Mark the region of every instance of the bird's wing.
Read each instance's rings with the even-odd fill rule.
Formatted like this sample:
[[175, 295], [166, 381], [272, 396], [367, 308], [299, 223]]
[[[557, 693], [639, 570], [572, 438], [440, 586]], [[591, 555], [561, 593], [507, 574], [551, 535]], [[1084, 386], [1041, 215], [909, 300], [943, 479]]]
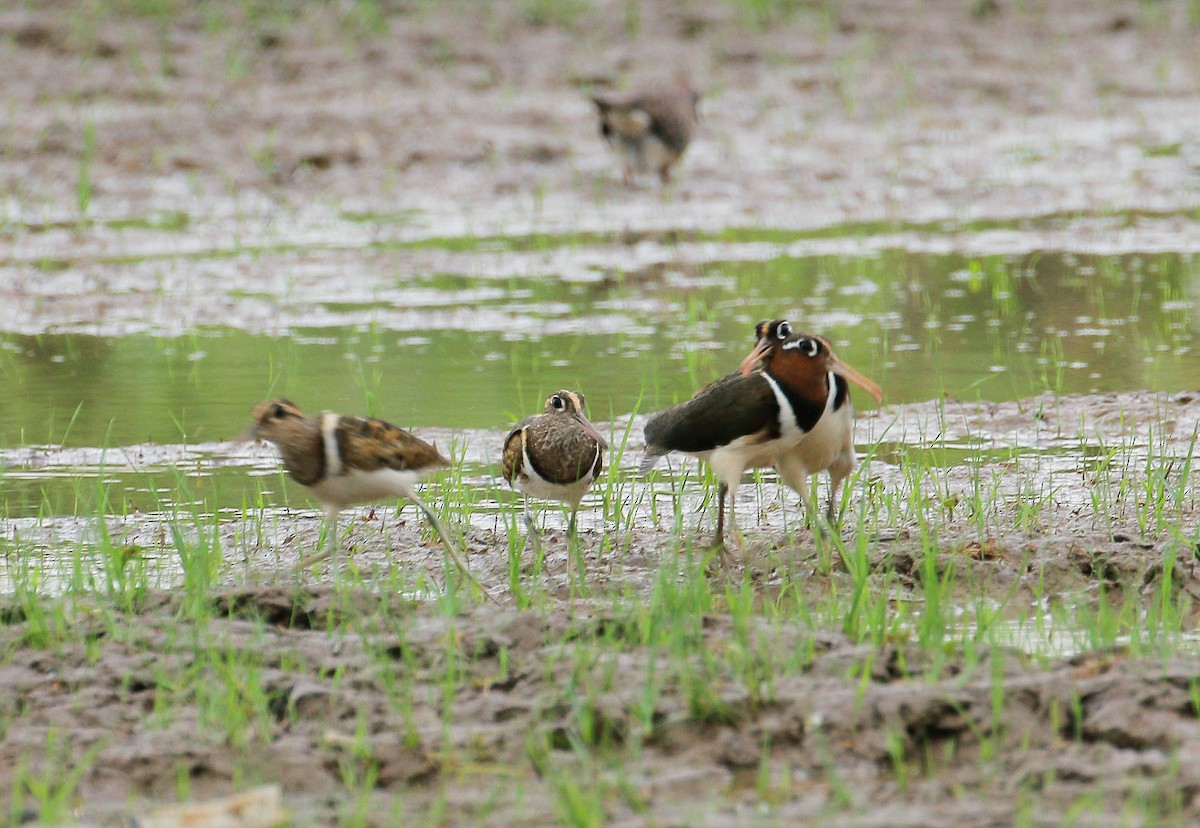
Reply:
[[335, 432], [341, 458], [346, 467], [366, 471], [373, 471], [386, 468], [401, 471], [419, 471], [450, 466], [449, 461], [432, 445], [416, 437], [407, 431], [379, 419], [354, 417], [341, 417], [338, 423]]
[[597, 107], [604, 131], [613, 131], [629, 139], [639, 139], [644, 137], [652, 130], [654, 123], [654, 115], [643, 107], [644, 97], [637, 95], [612, 96], [592, 95], [592, 101]]
[[522, 434], [526, 421], [523, 421], [509, 433], [505, 439], [502, 452], [502, 473], [505, 480], [512, 484], [515, 478], [521, 473], [523, 466], [523, 445]]
[[779, 406], [771, 387], [763, 376], [757, 372], [745, 377], [738, 373], [725, 376], [702, 389], [688, 401], [653, 416], [645, 427], [648, 454], [660, 454], [672, 451], [695, 452], [708, 451], [731, 443], [743, 437], [768, 439], [779, 435]]
[[694, 106], [689, 96], [677, 91], [646, 94], [637, 101], [636, 107], [648, 120], [648, 128], [666, 145], [681, 154], [690, 142], [695, 125]]

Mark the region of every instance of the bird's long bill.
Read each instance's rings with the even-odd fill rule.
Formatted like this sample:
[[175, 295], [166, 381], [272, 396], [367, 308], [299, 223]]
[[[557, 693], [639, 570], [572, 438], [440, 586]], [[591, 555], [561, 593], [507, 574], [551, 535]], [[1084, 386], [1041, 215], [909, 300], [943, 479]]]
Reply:
[[875, 383], [848, 365], [835, 355], [831, 355], [831, 366], [834, 371], [859, 387], [873, 397], [877, 402], [881, 402], [883, 397], [883, 390]]
[[247, 429], [237, 436], [232, 442], [254, 442], [259, 440], [258, 429], [257, 423], [252, 423]]
[[574, 418], [585, 430], [591, 437], [597, 441], [602, 450], [607, 450], [608, 446], [606, 441], [592, 423], [583, 414], [575, 413]]
[[764, 337], [759, 341], [751, 352], [742, 362], [739, 367], [739, 371], [741, 375], [746, 376], [753, 372], [759, 363], [771, 349], [771, 344], [769, 340]]

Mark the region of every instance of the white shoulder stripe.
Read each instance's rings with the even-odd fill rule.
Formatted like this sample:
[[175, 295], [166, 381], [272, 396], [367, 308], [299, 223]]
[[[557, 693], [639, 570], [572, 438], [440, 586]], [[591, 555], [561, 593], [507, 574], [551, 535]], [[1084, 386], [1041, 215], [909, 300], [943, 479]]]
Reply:
[[789, 401], [778, 384], [765, 370], [761, 375], [768, 383], [774, 394], [779, 408], [779, 424], [781, 437], [804, 433], [797, 424], [795, 414]]
[[343, 474], [343, 464], [338, 447], [336, 437], [336, 429], [341, 416], [333, 412], [324, 412], [321, 416], [320, 428], [326, 462], [325, 478], [335, 477]]

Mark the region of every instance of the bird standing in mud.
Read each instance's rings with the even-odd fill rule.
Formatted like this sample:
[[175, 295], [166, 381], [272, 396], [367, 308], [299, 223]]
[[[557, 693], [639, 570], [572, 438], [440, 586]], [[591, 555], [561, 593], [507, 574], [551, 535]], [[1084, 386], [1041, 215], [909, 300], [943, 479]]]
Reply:
[[286, 470], [296, 482], [306, 487], [324, 507], [329, 524], [331, 542], [335, 543], [337, 516], [343, 508], [384, 499], [404, 497], [413, 501], [438, 533], [449, 555], [464, 575], [479, 584], [462, 561], [443, 525], [417, 494], [414, 486], [424, 475], [451, 465], [437, 449], [405, 430], [378, 419], [344, 416], [328, 411], [307, 418], [289, 399], [274, 399], [255, 406], [248, 437], [273, 443], [279, 452]]
[[[853, 438], [854, 410], [849, 391], [848, 380], [854, 382], [880, 403], [884, 392], [877, 385], [851, 369], [835, 357], [828, 341], [820, 336], [802, 335], [798, 348], [812, 359], [830, 358], [838, 362], [828, 373], [826, 405], [817, 421], [799, 442], [779, 456], [774, 465], [782, 481], [799, 494], [807, 514], [810, 508], [809, 478], [823, 471], [828, 471], [830, 482], [825, 520], [832, 527], [835, 523], [839, 489], [854, 467], [855, 457]], [[786, 321], [759, 324], [760, 348], [763, 335], [770, 336], [770, 325], [786, 325]], [[762, 329], [764, 324], [769, 327], [765, 333]]]
[[526, 495], [526, 521], [531, 532], [535, 532], [527, 496], [560, 500], [572, 506], [568, 534], [575, 535], [577, 511], [583, 496], [603, 471], [603, 458], [607, 443], [587, 417], [584, 396], [574, 391], [559, 390], [547, 398], [543, 413], [525, 418], [506, 436], [502, 454], [502, 472], [509, 484]]
[[624, 184], [634, 187], [635, 173], [656, 172], [663, 184], [670, 183], [672, 168], [685, 152], [693, 136], [698, 118], [699, 93], [681, 78], [674, 86], [653, 87], [626, 95], [593, 94], [591, 98], [599, 113], [601, 134], [624, 163]]
[[[779, 464], [785, 481], [807, 498], [807, 475], [828, 468], [838, 486], [854, 463], [851, 436], [853, 415], [846, 381], [852, 382], [880, 401], [882, 389], [838, 358], [823, 338], [794, 331], [789, 321], [761, 321], [755, 328], [757, 344], [735, 372], [706, 386], [685, 403], [652, 416], [645, 427], [646, 447], [640, 470], [646, 474], [664, 454], [675, 451], [691, 454], [707, 462], [720, 482], [718, 498], [718, 522], [714, 546], [723, 551], [725, 497], [738, 486], [745, 469]], [[743, 545], [731, 500], [730, 519], [739, 548]]]

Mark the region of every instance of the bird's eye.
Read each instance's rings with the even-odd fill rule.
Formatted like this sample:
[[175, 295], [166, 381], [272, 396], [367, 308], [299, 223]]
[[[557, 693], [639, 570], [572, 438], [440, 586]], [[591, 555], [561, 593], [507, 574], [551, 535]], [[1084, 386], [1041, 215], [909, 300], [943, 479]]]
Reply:
[[799, 350], [806, 355], [810, 357], [816, 356], [820, 348], [819, 343], [813, 339], [801, 339], [799, 345]]
[[792, 334], [791, 324], [785, 321], [779, 324], [777, 328], [777, 338], [781, 340], [785, 340]]
[[554, 395], [551, 399], [551, 404], [554, 409], [560, 411], [565, 408], [565, 403], [563, 399], [558, 395]]
[[285, 410], [282, 405], [276, 404], [273, 410], [273, 417], [276, 419], [282, 419], [285, 415]]

